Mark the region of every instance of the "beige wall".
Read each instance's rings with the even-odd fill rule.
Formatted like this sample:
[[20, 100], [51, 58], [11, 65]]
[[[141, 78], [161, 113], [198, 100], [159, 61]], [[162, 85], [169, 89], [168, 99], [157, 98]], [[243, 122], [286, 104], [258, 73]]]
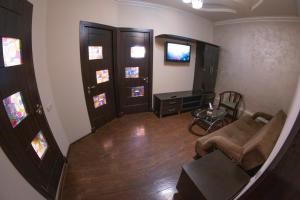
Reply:
[[[54, 97], [62, 123], [70, 140], [74, 141], [90, 132], [90, 126], [84, 96], [82, 83], [79, 48], [79, 21], [82, 20], [115, 26], [131, 27], [136, 28], [149, 28], [154, 29], [155, 34], [164, 33], [177, 34], [185, 36], [190, 36], [201, 40], [212, 41], [213, 24], [208, 21], [196, 16], [174, 9], [142, 4], [127, 4], [121, 3], [111, 0], [90, 0], [86, 1], [78, 0], [52, 0], [48, 2], [48, 35], [47, 39], [48, 45], [48, 63]], [[181, 90], [191, 90], [192, 86], [194, 69], [194, 58], [190, 65], [181, 66], [177, 65], [164, 65], [163, 56], [163, 45], [159, 42], [154, 45], [154, 93]]]
[[279, 109], [283, 109], [287, 112], [290, 106], [296, 86], [298, 76], [300, 69], [299, 65], [300, 61], [300, 20], [283, 21], [276, 19], [262, 20], [250, 19], [248, 20], [233, 21], [228, 23], [220, 23], [214, 27], [214, 39], [215, 43], [221, 46], [221, 54], [216, 88], [217, 92], [228, 90], [238, 91], [244, 95], [244, 107], [247, 111], [252, 112], [263, 111], [274, 115]]
[[298, 12], [298, 16], [300, 16], [300, 0], [297, 0], [297, 4]]

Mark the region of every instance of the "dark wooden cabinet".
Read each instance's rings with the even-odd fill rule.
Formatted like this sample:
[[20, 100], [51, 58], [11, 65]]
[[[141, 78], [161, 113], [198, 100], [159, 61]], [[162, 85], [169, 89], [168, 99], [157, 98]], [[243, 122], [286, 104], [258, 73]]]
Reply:
[[[244, 171], [235, 164], [220, 151], [215, 151], [198, 160], [192, 162], [183, 166], [181, 174], [176, 187], [182, 199], [189, 200], [232, 200], [245, 185], [249, 182], [250, 178]], [[252, 198], [255, 199], [261, 199], [259, 198]]]
[[207, 107], [208, 103], [208, 102], [212, 102], [215, 96], [214, 93], [210, 92], [206, 93], [200, 92], [184, 91], [182, 92], [175, 92], [167, 93], [155, 94], [154, 97], [154, 113], [159, 117], [172, 114], [179, 114], [182, 112], [188, 111], [203, 107]]
[[200, 91], [213, 92], [215, 89], [218, 68], [219, 54], [219, 47], [214, 45], [201, 42], [197, 42], [196, 61], [194, 79], [193, 91]]

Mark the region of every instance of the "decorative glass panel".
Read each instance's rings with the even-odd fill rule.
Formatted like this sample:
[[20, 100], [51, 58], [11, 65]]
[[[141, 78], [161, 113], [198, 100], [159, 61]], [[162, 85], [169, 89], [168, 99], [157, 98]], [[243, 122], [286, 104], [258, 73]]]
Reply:
[[3, 50], [4, 66], [7, 67], [13, 66], [20, 65], [22, 64], [21, 57], [21, 42], [19, 39], [3, 37], [2, 40]]
[[137, 87], [132, 87], [131, 90], [131, 96], [134, 97], [139, 97], [144, 96], [144, 86], [141, 86]]
[[96, 96], [93, 97], [94, 105], [94, 106], [96, 109], [106, 104], [107, 104], [106, 95], [107, 94], [103, 93], [101, 94], [100, 94]]
[[101, 71], [96, 71], [96, 76], [97, 84], [103, 83], [104, 82], [108, 82], [109, 80], [109, 71], [107, 70], [99, 70]]
[[125, 70], [125, 78], [139, 78], [139, 67], [126, 67]]
[[28, 114], [27, 115], [20, 91], [4, 99], [3, 102], [4, 106], [13, 128], [15, 128], [20, 122], [26, 118]]
[[41, 131], [40, 131], [32, 141], [31, 144], [33, 148], [37, 154], [40, 159], [42, 159], [45, 154], [47, 150], [48, 146], [47, 142], [44, 136]]
[[89, 60], [92, 60], [103, 59], [103, 54], [102, 50], [103, 50], [102, 46], [90, 46], [88, 47], [89, 51]]
[[145, 57], [145, 53], [146, 53], [145, 47], [141, 46], [133, 46], [135, 47], [131, 47], [131, 58], [143, 58]]

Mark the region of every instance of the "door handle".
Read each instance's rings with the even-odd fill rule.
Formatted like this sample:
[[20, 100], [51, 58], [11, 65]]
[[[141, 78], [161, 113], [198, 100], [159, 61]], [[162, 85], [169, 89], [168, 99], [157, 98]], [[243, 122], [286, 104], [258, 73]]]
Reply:
[[148, 77], [144, 77], [143, 79], [147, 84], [148, 82]]
[[91, 90], [96, 88], [96, 86], [94, 85], [92, 86], [88, 86], [87, 88], [89, 96], [91, 94]]
[[36, 106], [36, 112], [37, 114], [42, 115], [43, 113], [43, 109], [42, 105], [38, 104]]

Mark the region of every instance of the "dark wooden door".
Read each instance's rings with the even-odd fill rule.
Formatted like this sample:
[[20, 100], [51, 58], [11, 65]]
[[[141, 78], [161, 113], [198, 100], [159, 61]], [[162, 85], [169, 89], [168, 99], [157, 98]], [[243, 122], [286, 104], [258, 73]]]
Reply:
[[80, 42], [82, 70], [82, 75], [85, 94], [86, 102], [93, 132], [99, 127], [112, 120], [116, 116], [116, 112], [113, 76], [114, 72], [114, 56], [116, 33], [115, 28], [107, 26], [86, 22], [81, 22], [80, 27]]
[[125, 28], [118, 28], [118, 51], [117, 80], [117, 89], [118, 97], [119, 115], [126, 113], [132, 113], [150, 111], [152, 102], [152, 75], [153, 43], [153, 30], [145, 30]]
[[52, 134], [43, 111], [36, 83], [33, 65], [32, 54], [31, 33], [32, 11], [32, 5], [24, 0], [15, 0], [11, 1], [0, 1], [0, 96], [1, 100], [0, 105], [0, 139], [1, 147], [15, 166], [29, 183], [30, 182], [41, 194], [50, 199], [54, 199], [65, 159], [62, 154]]

